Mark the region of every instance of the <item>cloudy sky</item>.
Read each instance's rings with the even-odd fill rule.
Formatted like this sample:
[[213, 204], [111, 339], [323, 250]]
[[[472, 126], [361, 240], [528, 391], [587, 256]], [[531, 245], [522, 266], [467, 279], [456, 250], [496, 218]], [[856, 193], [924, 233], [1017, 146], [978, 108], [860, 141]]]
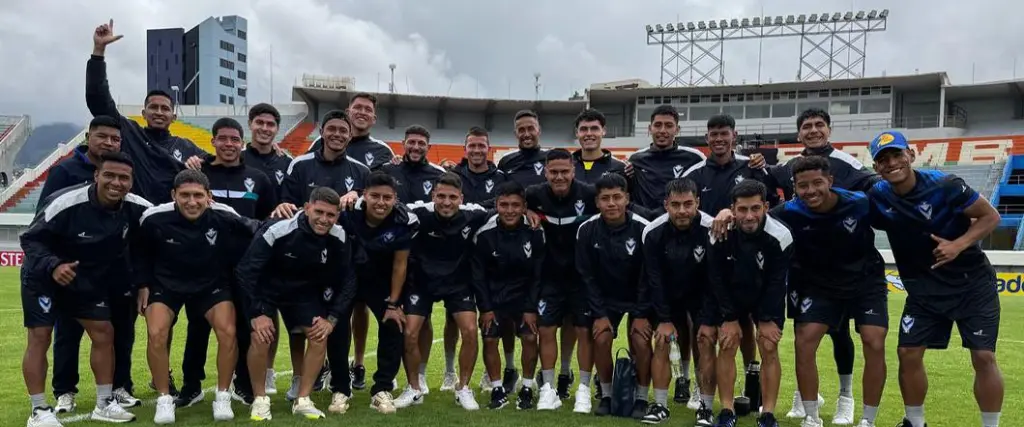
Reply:
[[[541, 73], [541, 98], [563, 99], [594, 82], [640, 77], [656, 84], [660, 76], [660, 48], [646, 45], [644, 24], [750, 17], [763, 14], [780, 15], [891, 8], [889, 30], [869, 35], [867, 75], [948, 71], [954, 83], [1012, 79], [1017, 58], [1016, 76], [1024, 78], [1024, 26], [1016, 22], [1024, 11], [1020, 0], [898, 0], [818, 0], [811, 11], [802, 0], [217, 0], [4, 0], [0, 18], [0, 114], [32, 114], [35, 124], [57, 121], [85, 123], [84, 74], [93, 28], [113, 17], [116, 31], [125, 37], [106, 51], [115, 100], [137, 105], [146, 91], [145, 44], [146, 28], [191, 27], [207, 17], [237, 14], [249, 19], [249, 99], [290, 101], [291, 87], [304, 72], [355, 77], [358, 89], [387, 91], [388, 63], [397, 63], [397, 89], [402, 92], [461, 96], [534, 98], [533, 73]], [[798, 69], [799, 38], [765, 41], [762, 80], [794, 80]], [[732, 84], [757, 81], [758, 41], [740, 41], [726, 45], [726, 81]]]

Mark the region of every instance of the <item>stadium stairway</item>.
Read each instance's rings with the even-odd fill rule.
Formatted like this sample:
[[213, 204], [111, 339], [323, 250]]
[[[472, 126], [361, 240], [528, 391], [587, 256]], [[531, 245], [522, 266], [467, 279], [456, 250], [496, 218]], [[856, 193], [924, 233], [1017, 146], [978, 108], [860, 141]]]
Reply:
[[312, 141], [310, 137], [317, 127], [315, 123], [307, 122], [301, 122], [290, 132], [282, 139], [280, 144], [281, 148], [289, 152], [294, 157], [305, 153]]
[[[42, 174], [34, 180], [28, 183], [17, 191], [12, 197], [0, 206], [0, 213], [34, 213], [41, 193], [42, 187], [46, 180], [49, 170]], [[70, 154], [57, 160], [56, 164], [74, 154]]]

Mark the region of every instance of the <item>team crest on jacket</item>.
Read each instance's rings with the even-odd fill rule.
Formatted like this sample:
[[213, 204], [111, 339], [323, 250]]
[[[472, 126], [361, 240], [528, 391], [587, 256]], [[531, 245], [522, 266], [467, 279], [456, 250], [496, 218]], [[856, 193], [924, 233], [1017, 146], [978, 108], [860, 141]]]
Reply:
[[285, 175], [284, 174], [281, 170], [276, 170], [275, 173], [275, 177], [279, 185], [280, 184], [284, 181], [283, 180]]
[[736, 185], [744, 181], [746, 179], [741, 175], [737, 175], [734, 180]]
[[577, 216], [579, 216], [583, 215], [585, 207], [585, 205], [582, 199], [576, 201], [574, 206]]
[[389, 242], [393, 241], [395, 237], [393, 232], [387, 231], [389, 232], [385, 232], [382, 236], [383, 241], [384, 239], [384, 242]]
[[758, 265], [759, 269], [763, 270], [764, 258], [763, 253], [759, 251], [758, 251], [756, 255], [756, 261]]
[[800, 307], [800, 312], [802, 313], [806, 313], [810, 309], [813, 304], [813, 300], [809, 297], [805, 297], [801, 302]]
[[182, 161], [182, 154], [180, 150], [178, 149], [174, 149], [172, 153], [172, 156], [177, 160], [180, 162]]
[[546, 310], [547, 303], [545, 300], [541, 299], [538, 303], [538, 314], [543, 316]]
[[419, 296], [415, 294], [413, 294], [409, 296], [409, 300], [411, 305], [415, 305], [417, 304], [419, 300]]
[[44, 313], [50, 313], [52, 306], [52, 301], [49, 297], [45, 296], [39, 296], [38, 299], [38, 303], [40, 307]]
[[676, 165], [672, 168], [673, 172], [674, 178], [680, 178], [682, 174], [684, 171], [682, 165]]
[[858, 222], [855, 218], [851, 217], [847, 217], [843, 222], [843, 226], [848, 232], [852, 234], [855, 230], [857, 226]]
[[917, 207], [926, 220], [931, 220], [933, 211], [932, 205], [931, 205], [926, 201], [922, 201]]
[[321, 262], [322, 264], [326, 264], [327, 260], [328, 250], [325, 248], [321, 253]]
[[424, 181], [422, 185], [423, 187], [424, 193], [429, 195], [432, 189], [432, 183], [429, 181]]
[[699, 245], [695, 247], [693, 252], [696, 262], [700, 263], [705, 255], [705, 251], [704, 247]]
[[122, 231], [122, 239], [125, 239], [129, 230], [129, 226], [127, 225], [125, 225]]
[[494, 183], [492, 179], [489, 179], [485, 181], [485, 192], [489, 194], [490, 194], [492, 190], [494, 187]]
[[469, 235], [472, 229], [468, 225], [462, 229], [461, 232], [463, 239], [468, 239]]
[[372, 164], [374, 160], [374, 156], [372, 152], [369, 152], [365, 153], [364, 158], [368, 167]]
[[631, 237], [625, 242], [625, 247], [629, 255], [631, 256], [633, 255], [636, 248], [636, 243], [635, 239]]
[[527, 259], [531, 258], [532, 254], [532, 247], [531, 242], [527, 241], [528, 242], [525, 242], [523, 246], [524, 254], [525, 254]]
[[350, 176], [345, 178], [345, 182], [346, 190], [351, 192], [354, 186], [354, 179]]
[[247, 177], [243, 182], [244, 186], [245, 186], [247, 191], [250, 192], [254, 192], [255, 183], [253, 179], [251, 177]]
[[542, 174], [544, 170], [544, 165], [539, 161], [535, 163], [534, 162], [533, 167], [535, 174], [538, 175], [538, 176]]
[[909, 315], [905, 315], [901, 321], [901, 326], [904, 333], [909, 333], [914, 325], [915, 319]]
[[205, 237], [209, 244], [212, 246], [216, 244], [217, 237], [218, 233], [216, 229], [211, 228], [205, 233]]
[[333, 295], [333, 289], [329, 287], [324, 289], [323, 296], [324, 301], [329, 301], [332, 299]]

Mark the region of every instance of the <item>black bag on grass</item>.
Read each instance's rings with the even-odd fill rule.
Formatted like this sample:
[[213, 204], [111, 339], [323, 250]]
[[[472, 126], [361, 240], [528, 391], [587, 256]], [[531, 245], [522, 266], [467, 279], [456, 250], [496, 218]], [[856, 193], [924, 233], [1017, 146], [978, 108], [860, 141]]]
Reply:
[[[619, 349], [616, 353], [616, 358], [613, 370], [613, 374], [612, 389], [610, 394], [611, 398], [611, 415], [621, 417], [631, 418], [635, 397], [637, 384], [635, 363], [630, 352], [625, 349]], [[619, 356], [625, 351], [625, 357]]]

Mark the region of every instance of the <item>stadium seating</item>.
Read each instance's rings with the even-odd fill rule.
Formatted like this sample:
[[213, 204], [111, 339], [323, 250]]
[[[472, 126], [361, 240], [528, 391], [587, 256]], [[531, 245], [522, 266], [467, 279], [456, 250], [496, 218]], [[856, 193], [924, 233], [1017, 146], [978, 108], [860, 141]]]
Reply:
[[[212, 136], [208, 130], [210, 128], [200, 128], [179, 119], [170, 125], [170, 131], [173, 135], [191, 140], [194, 143], [200, 148], [212, 154], [214, 150], [211, 143]], [[146, 124], [145, 119], [141, 116], [130, 116], [131, 119], [143, 126]]]
[[[207, 133], [212, 129], [213, 125], [222, 116], [179, 116], [178, 121], [207, 131]], [[280, 131], [273, 142], [281, 142], [284, 138], [286, 132], [297, 124], [303, 116], [299, 115], [293, 115], [289, 116], [282, 116], [279, 127]], [[251, 136], [248, 130], [248, 116], [227, 116], [237, 121], [246, 129], [245, 134], [245, 138], [247, 141], [251, 140]]]
[[317, 127], [314, 123], [306, 122], [301, 122], [287, 135], [283, 139], [281, 143], [281, 147], [289, 152], [294, 156], [302, 155], [308, 148], [312, 141], [309, 137], [315, 132]]
[[3, 210], [4, 213], [26, 213], [30, 214], [34, 213], [39, 201], [42, 190], [42, 182], [35, 183], [32, 183], [26, 186], [24, 196], [19, 200], [9, 206], [10, 207], [5, 206]]

